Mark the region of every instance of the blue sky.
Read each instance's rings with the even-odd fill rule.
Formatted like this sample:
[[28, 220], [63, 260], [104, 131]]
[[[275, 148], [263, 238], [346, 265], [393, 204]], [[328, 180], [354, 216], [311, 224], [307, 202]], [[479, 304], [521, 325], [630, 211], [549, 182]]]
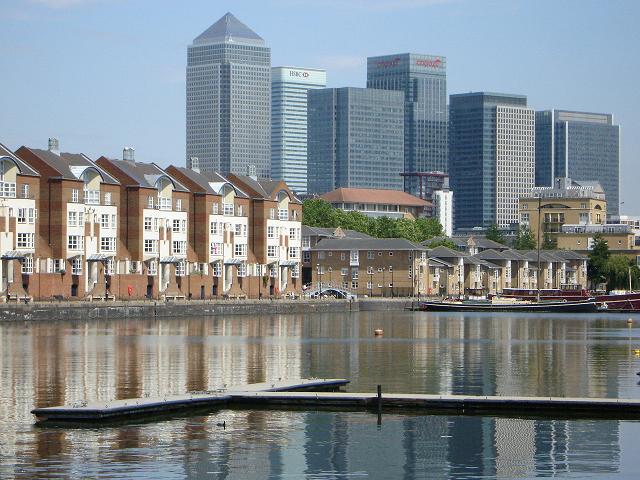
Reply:
[[263, 37], [272, 49], [272, 64], [326, 68], [329, 86], [365, 86], [367, 56], [410, 51], [447, 56], [449, 94], [482, 90], [526, 94], [534, 109], [559, 108], [613, 113], [621, 128], [622, 213], [640, 215], [640, 54], [640, 31], [636, 24], [640, 14], [640, 0], [267, 0], [258, 1], [68, 0], [0, 0], [0, 141], [15, 150], [22, 144], [45, 148], [48, 136], [59, 136], [63, 151], [81, 151], [94, 158], [104, 154], [120, 157], [123, 146], [135, 146], [138, 160], [184, 165], [186, 47], [194, 38], [229, 10]]

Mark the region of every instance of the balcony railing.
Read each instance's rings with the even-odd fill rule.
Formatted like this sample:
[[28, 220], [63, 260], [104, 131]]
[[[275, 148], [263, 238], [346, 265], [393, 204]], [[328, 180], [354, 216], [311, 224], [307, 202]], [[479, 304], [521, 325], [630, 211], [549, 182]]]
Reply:
[[15, 198], [16, 196], [16, 183], [14, 182], [0, 182], [0, 197], [5, 198]]

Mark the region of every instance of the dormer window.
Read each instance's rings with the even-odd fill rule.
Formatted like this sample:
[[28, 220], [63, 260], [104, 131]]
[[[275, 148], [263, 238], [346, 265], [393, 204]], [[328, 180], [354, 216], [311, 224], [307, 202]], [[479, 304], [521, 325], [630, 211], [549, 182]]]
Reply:
[[83, 189], [83, 203], [91, 205], [100, 205], [100, 183], [102, 179], [99, 173], [94, 168], [89, 168], [83, 173], [81, 178], [84, 182]]

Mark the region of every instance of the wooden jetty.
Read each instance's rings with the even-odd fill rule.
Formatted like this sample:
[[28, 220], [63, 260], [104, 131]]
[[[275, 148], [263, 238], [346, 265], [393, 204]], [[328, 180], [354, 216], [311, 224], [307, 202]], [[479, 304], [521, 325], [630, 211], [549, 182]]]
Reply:
[[149, 416], [205, 408], [225, 406], [232, 401], [234, 395], [241, 394], [305, 391], [312, 390], [335, 390], [349, 383], [346, 379], [301, 379], [294, 381], [281, 381], [225, 387], [215, 391], [201, 392], [192, 392], [187, 394], [93, 402], [89, 403], [81, 402], [71, 405], [51, 407], [35, 408], [30, 412], [36, 416], [37, 421], [86, 422], [96, 422], [113, 420], [136, 416]]
[[335, 391], [350, 382], [344, 379], [304, 379], [295, 381], [282, 381], [229, 387], [215, 392], [198, 392], [164, 397], [131, 399], [56, 407], [38, 408], [32, 410], [38, 421], [79, 422], [95, 423], [137, 416], [151, 416], [181, 411], [189, 412], [197, 409], [225, 407], [298, 408], [332, 408], [377, 410], [380, 415], [383, 408], [388, 411], [421, 411], [428, 414], [452, 414], [563, 417], [579, 416], [598, 418], [640, 418], [640, 399], [546, 397], [490, 396], [411, 394], [388, 393], [348, 393]]

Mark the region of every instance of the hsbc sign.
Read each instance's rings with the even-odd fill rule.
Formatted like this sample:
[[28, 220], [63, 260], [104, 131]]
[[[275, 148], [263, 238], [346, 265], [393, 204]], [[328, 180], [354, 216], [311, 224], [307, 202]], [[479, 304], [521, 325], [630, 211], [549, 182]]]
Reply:
[[298, 71], [290, 70], [289, 72], [289, 76], [291, 77], [308, 78], [309, 76], [309, 72], [303, 71]]

